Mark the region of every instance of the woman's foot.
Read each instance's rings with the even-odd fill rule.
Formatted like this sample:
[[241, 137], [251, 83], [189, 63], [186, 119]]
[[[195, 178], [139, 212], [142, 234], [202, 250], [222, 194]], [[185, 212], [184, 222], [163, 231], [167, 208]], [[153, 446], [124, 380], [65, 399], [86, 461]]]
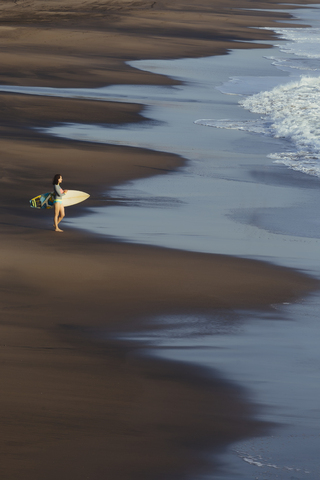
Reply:
[[55, 231], [58, 232], [62, 232], [64, 231], [58, 228], [56, 228]]

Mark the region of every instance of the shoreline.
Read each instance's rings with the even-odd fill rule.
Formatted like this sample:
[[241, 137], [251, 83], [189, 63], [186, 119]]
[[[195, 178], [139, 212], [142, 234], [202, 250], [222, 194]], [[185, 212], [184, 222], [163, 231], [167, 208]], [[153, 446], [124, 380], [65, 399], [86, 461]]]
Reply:
[[[317, 205], [317, 194], [311, 200], [308, 191], [317, 189], [318, 179], [289, 169], [285, 166], [274, 165], [272, 159], [267, 157], [270, 153], [286, 148], [286, 141], [240, 131], [197, 127], [197, 133], [192, 132], [193, 120], [204, 113], [213, 111], [215, 118], [235, 118], [237, 122], [250, 120], [251, 113], [239, 109], [236, 96], [215, 94], [213, 85], [203, 79], [202, 71], [210, 77], [210, 72], [221, 69], [223, 73], [214, 82], [219, 85], [235, 72], [242, 61], [245, 66], [251, 52], [238, 50], [225, 57], [210, 57], [206, 59], [169, 62], [142, 62], [141, 67], [164, 72], [185, 81], [187, 86], [174, 93], [150, 89], [148, 100], [134, 87], [128, 86], [126, 93], [128, 100], [137, 99], [146, 107], [148, 116], [152, 118], [156, 125], [145, 132], [145, 128], [134, 127], [131, 131], [124, 128], [114, 130], [107, 127], [83, 130], [88, 137], [101, 143], [134, 145], [148, 149], [153, 142], [155, 151], [172, 151], [186, 159], [186, 163], [170, 176], [136, 180], [126, 185], [108, 189], [106, 193], [107, 207], [88, 209], [88, 215], [70, 222], [73, 227], [107, 236], [112, 233], [127, 243], [156, 245], [169, 248], [225, 254], [260, 259], [292, 267], [314, 270], [318, 247], [317, 243], [318, 235], [315, 229], [308, 231], [308, 225], [312, 220], [316, 228], [316, 209], [309, 205]], [[284, 83], [292, 81], [287, 73], [279, 71], [263, 57], [263, 51], [255, 50], [251, 56], [255, 67], [247, 68], [251, 83], [255, 77], [254, 68], [258, 69], [259, 74]], [[82, 139], [76, 126], [51, 129], [55, 135]], [[211, 93], [210, 102], [207, 109], [202, 96], [197, 97], [197, 83], [199, 92]], [[188, 78], [190, 64], [201, 74], [192, 74]], [[303, 256], [301, 249], [303, 240], [308, 246]], [[118, 88], [114, 93], [120, 97], [124, 94]], [[258, 187], [261, 191], [259, 198], [255, 198]], [[298, 214], [300, 221], [294, 222], [293, 217]], [[242, 77], [245, 67], [236, 74]], [[214, 231], [216, 222], [219, 226], [219, 232]], [[291, 236], [289, 249], [287, 235]], [[235, 227], [234, 221], [242, 226]], [[192, 217], [192, 225], [187, 224]], [[112, 98], [113, 89], [108, 95]], [[166, 116], [168, 121], [162, 124]]]
[[[319, 288], [317, 280], [291, 269], [229, 256], [200, 254], [110, 241], [74, 231], [58, 236], [42, 228], [46, 211], [32, 219], [30, 208], [20, 206], [34, 194], [34, 188], [47, 190], [53, 167], [62, 172], [68, 187], [94, 191], [93, 202], [101, 202], [101, 186], [120, 184], [126, 179], [169, 173], [186, 162], [176, 155], [126, 147], [103, 146], [49, 138], [40, 134], [30, 134], [27, 126], [62, 119], [99, 118], [118, 123], [139, 121], [141, 108], [135, 105], [88, 103], [0, 94], [0, 99], [11, 116], [1, 122], [2, 186], [5, 201], [1, 210], [2, 235], [1, 304], [3, 319], [1, 323], [3, 396], [2, 407], [5, 417], [1, 424], [3, 443], [1, 467], [5, 479], [79, 478], [146, 479], [206, 472], [214, 466], [203, 461], [203, 450], [220, 452], [231, 441], [264, 432], [268, 425], [255, 419], [255, 407], [240, 388], [195, 368], [175, 363], [139, 358], [141, 347], [110, 340], [103, 343], [89, 338], [93, 329], [103, 329], [117, 333], [143, 329], [144, 319], [159, 314], [182, 312], [214, 312], [218, 309], [267, 308], [273, 303], [281, 303], [305, 296]], [[262, 17], [269, 26], [278, 15], [270, 14], [270, 19], [253, 12], [226, 16], [225, 8], [217, 4], [225, 23], [219, 42], [209, 29], [212, 2], [202, 1], [200, 11], [210, 13], [201, 23], [198, 11], [186, 12], [178, 31], [176, 23], [182, 12], [167, 11], [160, 1], [156, 11], [157, 22], [173, 21], [167, 37], [162, 45], [155, 29], [149, 46], [144, 40], [156, 20], [142, 9], [111, 19], [116, 37], [122, 36], [116, 51], [100, 45], [104, 34], [100, 23], [80, 43], [79, 17], [77, 13], [63, 12], [63, 18], [71, 22], [71, 29], [57, 30], [62, 13], [52, 15], [54, 28], [38, 28], [39, 18], [33, 17], [19, 31], [4, 29], [0, 34], [8, 42], [0, 58], [4, 67], [0, 80], [33, 85], [99, 85], [100, 81], [126, 83], [129, 68], [119, 66], [117, 58], [132, 58], [134, 54], [120, 48], [139, 48], [139, 58], [147, 58], [151, 52], [164, 57], [184, 51], [186, 56], [193, 52], [224, 52], [233, 44], [227, 34], [238, 40], [248, 35], [265, 39], [270, 33], [251, 31], [247, 26], [250, 18], [256, 26]], [[169, 79], [136, 71], [132, 82], [173, 85]], [[62, 64], [58, 48], [67, 38], [69, 42]], [[140, 38], [133, 26], [138, 18], [145, 30]], [[47, 59], [39, 42], [51, 42]], [[9, 15], [5, 21], [12, 27], [18, 19]], [[21, 42], [28, 53], [28, 61], [20, 62], [25, 55]], [[75, 79], [88, 70], [82, 81]], [[33, 8], [46, 2], [33, 2]], [[195, 21], [200, 23], [195, 32], [193, 26]], [[97, 55], [87, 63], [93, 51]], [[106, 63], [109, 71], [102, 72]]]
[[[259, 4], [260, 10], [253, 9], [250, 1], [243, 0], [240, 7], [234, 8], [232, 1], [226, 2], [204, 0], [198, 1], [196, 7], [180, 0], [172, 6], [163, 0], [155, 2], [142, 1], [137, 4], [127, 0], [109, 1], [97, 0], [93, 7], [74, 4], [74, 0], [68, 0], [62, 7], [55, 1], [31, 0], [28, 5], [18, 4], [4, 4], [0, 10], [1, 26], [0, 34], [4, 43], [4, 49], [0, 56], [2, 67], [1, 84], [59, 87], [96, 87], [114, 84], [173, 84], [170, 79], [136, 71], [124, 63], [131, 60], [146, 59], [189, 58], [203, 56], [226, 54], [229, 49], [240, 48], [268, 48], [264, 46], [245, 42], [274, 39], [272, 31], [258, 30], [261, 25], [268, 27], [284, 25], [288, 27], [291, 16], [281, 11], [285, 5], [272, 0]], [[311, 5], [318, 2], [293, 0], [290, 4], [290, 9], [304, 5]], [[22, 53], [28, 50], [28, 58]]]

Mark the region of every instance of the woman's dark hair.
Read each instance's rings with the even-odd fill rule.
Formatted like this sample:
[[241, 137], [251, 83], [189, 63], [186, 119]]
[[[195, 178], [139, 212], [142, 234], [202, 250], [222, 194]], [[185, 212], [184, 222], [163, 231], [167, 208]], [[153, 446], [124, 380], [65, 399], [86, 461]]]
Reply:
[[54, 185], [58, 185], [58, 181], [61, 176], [61, 174], [56, 174], [53, 179], [53, 180], [52, 184]]

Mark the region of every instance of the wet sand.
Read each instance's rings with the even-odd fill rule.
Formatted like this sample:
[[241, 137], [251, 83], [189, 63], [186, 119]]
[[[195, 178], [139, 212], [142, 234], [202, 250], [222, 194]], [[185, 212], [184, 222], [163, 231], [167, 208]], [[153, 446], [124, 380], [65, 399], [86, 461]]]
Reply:
[[[145, 150], [52, 139], [29, 127], [41, 127], [63, 122], [115, 124], [141, 121], [141, 107], [132, 105], [1, 94], [1, 185], [3, 202], [0, 211], [2, 240], [0, 280], [1, 294], [1, 444], [0, 472], [4, 479], [102, 478], [123, 479], [181, 478], [214, 469], [202, 452], [220, 451], [230, 442], [265, 432], [269, 425], [255, 420], [255, 408], [240, 388], [204, 370], [184, 364], [150, 359], [141, 354], [141, 345], [117, 341], [111, 334], [143, 329], [145, 319], [157, 315], [254, 308], [267, 309], [271, 304], [291, 301], [319, 287], [315, 280], [294, 270], [228, 256], [200, 254], [128, 244], [66, 229], [61, 235], [48, 228], [48, 212], [32, 211], [25, 200], [49, 189], [52, 176], [60, 170], [69, 188], [91, 192], [90, 205], [103, 205], [105, 188], [133, 179], [169, 173], [185, 163], [179, 156]], [[137, 71], [124, 64], [125, 59], [164, 58], [221, 54], [231, 47], [252, 48], [252, 44], [235, 44], [232, 40], [267, 39], [270, 33], [249, 28], [253, 26], [269, 26], [288, 15], [232, 9], [232, 2], [202, 1], [194, 6], [175, 1], [174, 8], [164, 2], [88, 2], [30, 2], [2, 3], [0, 10], [1, 84], [63, 87], [100, 86], [112, 83], [176, 84], [166, 77]], [[266, 2], [260, 8], [278, 8], [274, 2]], [[108, 340], [100, 341], [100, 331], [109, 333]], [[242, 2], [241, 7], [252, 6], [251, 2]], [[73, 213], [82, 212], [79, 205]]]

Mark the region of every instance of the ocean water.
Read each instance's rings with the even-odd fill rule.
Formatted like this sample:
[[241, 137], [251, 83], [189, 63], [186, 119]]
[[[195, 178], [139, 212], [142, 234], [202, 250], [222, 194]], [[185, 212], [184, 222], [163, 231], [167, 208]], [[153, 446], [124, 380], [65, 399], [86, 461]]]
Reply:
[[[186, 166], [173, 174], [135, 181], [106, 191], [104, 198], [118, 204], [111, 207], [88, 209], [84, 218], [66, 219], [70, 227], [87, 229], [102, 235], [121, 238], [126, 241], [213, 253], [222, 253], [258, 258], [307, 271], [320, 279], [320, 223], [318, 208], [320, 199], [319, 114], [319, 66], [320, 9], [314, 8], [294, 10], [298, 23], [311, 24], [312, 28], [276, 29], [280, 38], [271, 49], [236, 50], [225, 56], [197, 59], [133, 62], [136, 68], [172, 76], [186, 82], [178, 87], [117, 86], [98, 89], [35, 89], [0, 86], [1, 90], [31, 94], [76, 97], [144, 104], [144, 115], [150, 121], [141, 126], [62, 125], [46, 130], [49, 134], [87, 141], [135, 146], [176, 153], [188, 159]], [[171, 316], [149, 319], [151, 326], [156, 322], [166, 326], [162, 331], [146, 330], [139, 340], [144, 339], [151, 355], [199, 364], [213, 369], [245, 390], [248, 399], [260, 407], [256, 418], [273, 422], [275, 427], [270, 436], [238, 442], [221, 455], [221, 468], [214, 475], [198, 476], [196, 480], [317, 480], [320, 476], [320, 409], [319, 296], [315, 294], [309, 298], [290, 304], [272, 306], [269, 312], [231, 312], [217, 312], [211, 316]]]
[[[134, 240], [203, 251], [249, 255], [308, 270], [319, 278], [320, 268], [319, 243], [320, 225], [318, 212], [319, 188], [319, 90], [318, 47], [320, 28], [308, 29], [281, 29], [281, 43], [273, 48], [271, 55], [264, 51], [234, 52], [228, 57], [211, 60], [217, 84], [209, 83], [210, 72], [195, 60], [191, 76], [186, 63], [170, 66], [172, 76], [175, 68], [189, 79], [189, 88], [201, 89], [207, 98], [203, 103], [199, 96], [195, 108], [184, 105], [183, 119], [177, 115], [169, 125], [178, 124], [187, 136], [175, 151], [191, 159], [184, 170], [161, 180], [157, 178], [139, 182], [113, 190], [110, 194], [123, 205], [108, 213], [110, 232], [116, 215], [122, 222], [133, 212], [129, 227], [134, 232], [123, 236]], [[246, 389], [248, 399], [259, 406], [258, 418], [276, 424], [271, 435], [235, 443], [220, 458], [220, 470], [213, 474], [199, 476], [196, 480], [317, 480], [320, 476], [320, 412], [319, 295], [290, 305], [274, 306], [272, 312], [234, 312], [233, 322], [225, 311], [211, 317], [177, 315], [150, 319], [151, 326], [156, 322], [167, 325], [162, 334], [148, 329], [138, 339], [158, 348], [150, 350], [150, 354], [217, 369], [226, 378], [231, 379]], [[184, 121], [206, 109], [215, 115], [208, 120], [194, 119], [195, 126], [212, 126], [211, 143], [201, 132], [193, 134]], [[168, 65], [154, 64], [151, 71], [168, 71]], [[308, 21], [310, 10], [299, 12], [304, 21]], [[319, 12], [316, 8], [311, 13], [315, 24]], [[165, 141], [172, 152], [170, 134]], [[190, 156], [190, 136], [195, 148]], [[156, 140], [157, 149], [166, 148]], [[238, 74], [229, 79], [232, 70]], [[229, 77], [218, 83], [222, 76]], [[174, 131], [180, 140], [177, 127]], [[183, 144], [188, 152], [183, 154]], [[182, 109], [177, 103], [174, 108]]]
[[242, 96], [238, 104], [253, 113], [260, 114], [258, 118], [245, 121], [234, 119], [198, 119], [196, 124], [219, 128], [236, 129], [287, 140], [288, 144], [284, 150], [267, 155], [277, 163], [283, 164], [294, 170], [320, 177], [320, 17], [318, 8], [314, 8], [312, 18], [309, 10], [299, 11], [299, 17], [312, 22], [313, 28], [283, 28], [274, 30], [285, 43], [278, 44], [279, 53], [268, 58], [277, 69], [288, 72], [290, 80], [279, 84], [276, 79], [264, 78], [262, 83], [257, 85], [256, 76], [234, 77], [220, 87], [220, 91], [226, 94]]
[[[95, 89], [64, 89], [0, 86], [0, 91], [17, 92], [26, 94], [97, 99], [103, 101], [129, 102], [142, 104], [147, 123], [124, 126], [64, 124], [45, 130], [49, 134], [79, 140], [140, 147], [182, 155], [188, 161], [185, 167], [175, 174], [134, 181], [106, 191], [105, 201], [112, 200], [113, 207], [89, 209], [85, 220], [68, 218], [69, 225], [131, 242], [151, 244], [194, 251], [251, 256], [304, 268], [312, 268], [319, 246], [320, 232], [317, 207], [320, 170], [320, 111], [319, 100], [320, 78], [320, 8], [312, 8], [291, 11], [297, 18], [297, 28], [274, 29], [280, 38], [270, 50], [234, 50], [227, 56], [167, 61], [139, 61], [130, 63], [136, 68], [170, 76], [185, 82], [180, 87], [166, 87], [121, 85]], [[309, 28], [299, 28], [299, 22], [313, 25]]]
[[245, 389], [247, 397], [259, 410], [255, 417], [262, 421], [271, 422], [274, 426], [269, 436], [257, 437], [234, 443], [220, 458], [220, 467], [213, 475], [195, 477], [199, 480], [317, 480], [320, 476], [320, 462], [319, 458], [320, 438], [319, 376], [320, 366], [319, 343], [320, 339], [319, 316], [320, 298], [315, 297], [305, 302], [290, 305], [274, 306], [274, 312], [233, 312], [233, 320], [228, 312], [218, 312], [209, 319], [205, 316], [187, 316], [175, 315], [152, 319], [151, 328], [155, 322], [167, 325], [162, 332], [147, 329], [138, 339], [153, 347], [149, 354], [157, 357], [190, 363], [211, 368], [226, 378], [231, 379]]
[[[188, 161], [185, 167], [175, 174], [134, 181], [106, 191], [104, 199], [117, 205], [100, 208], [87, 209], [86, 218], [66, 219], [69, 225], [127, 241], [211, 253], [231, 254], [264, 259], [301, 268], [314, 270], [314, 259], [318, 254], [320, 234], [318, 215], [319, 150], [318, 101], [319, 65], [317, 36], [320, 12], [318, 8], [293, 11], [299, 18], [296, 29], [276, 29], [281, 39], [270, 50], [234, 50], [227, 56], [167, 61], [139, 61], [130, 63], [136, 68], [166, 75], [182, 80], [184, 84], [178, 87], [132, 86], [113, 86], [97, 89], [60, 89], [0, 86], [0, 90], [28, 94], [83, 98], [138, 103], [144, 105], [144, 115], [148, 121], [143, 124], [117, 126], [65, 124], [44, 130], [52, 135], [79, 140], [140, 147], [182, 155]], [[300, 22], [313, 24], [312, 28], [298, 28]]]
[[[317, 211], [320, 156], [319, 98], [320, 74], [318, 46], [319, 28], [293, 28], [275, 30], [281, 38], [271, 50], [235, 50], [228, 56], [168, 61], [140, 61], [130, 63], [136, 68], [166, 75], [182, 80], [184, 84], [178, 87], [114, 86], [98, 89], [21, 89], [24, 93], [66, 96], [138, 103], [144, 105], [144, 115], [148, 121], [142, 125], [109, 126], [105, 125], [62, 125], [45, 130], [49, 134], [80, 140], [139, 147], [175, 153], [188, 159], [187, 165], [175, 174], [136, 181], [107, 190], [105, 200], [117, 204], [111, 207], [90, 209], [85, 219], [66, 219], [69, 225], [128, 241], [212, 253], [232, 254], [260, 258], [287, 265], [313, 269], [319, 247], [320, 231]], [[305, 23], [319, 24], [320, 9], [312, 8], [293, 12]], [[9, 92], [18, 88], [8, 87]]]

